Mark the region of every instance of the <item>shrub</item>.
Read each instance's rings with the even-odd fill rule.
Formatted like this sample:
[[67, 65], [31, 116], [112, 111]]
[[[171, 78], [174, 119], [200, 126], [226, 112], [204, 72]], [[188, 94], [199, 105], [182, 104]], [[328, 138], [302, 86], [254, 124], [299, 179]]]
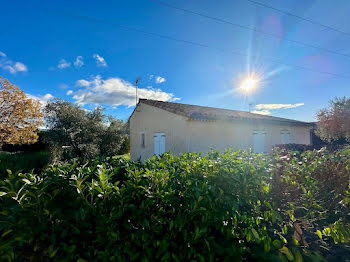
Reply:
[[288, 144], [283, 144], [275, 145], [275, 148], [277, 148], [283, 152], [286, 151], [297, 151], [300, 153], [308, 151], [319, 150], [323, 149], [324, 148], [329, 151], [334, 152], [341, 150], [349, 145], [345, 143], [340, 143], [338, 144], [334, 142], [332, 143], [326, 143], [309, 145], [303, 144], [292, 144], [294, 143]]
[[350, 242], [349, 221], [350, 190], [349, 186], [350, 149], [334, 153], [319, 151], [301, 153], [286, 153], [282, 157], [277, 150], [271, 156], [241, 151], [228, 151], [223, 154], [214, 151], [205, 156], [193, 152], [176, 157], [166, 153], [160, 158], [154, 157], [143, 164], [116, 157], [90, 161], [83, 165], [72, 163], [50, 166], [39, 174], [10, 173], [0, 186], [0, 257], [5, 261], [46, 261], [50, 260], [65, 261], [284, 261], [321, 261], [333, 257], [340, 260], [349, 255], [349, 249], [344, 243]]
[[7, 170], [19, 171], [24, 172], [30, 172], [32, 169], [36, 172], [40, 171], [43, 168], [49, 163], [49, 155], [47, 151], [42, 151], [38, 152], [29, 152], [7, 153], [0, 153], [0, 180], [7, 176]]
[[320, 149], [321, 148], [316, 148], [312, 145], [300, 144], [296, 144], [290, 143], [292, 144], [284, 144], [276, 145], [275, 147], [282, 150], [283, 151], [294, 151], [303, 152], [312, 150], [316, 149]]

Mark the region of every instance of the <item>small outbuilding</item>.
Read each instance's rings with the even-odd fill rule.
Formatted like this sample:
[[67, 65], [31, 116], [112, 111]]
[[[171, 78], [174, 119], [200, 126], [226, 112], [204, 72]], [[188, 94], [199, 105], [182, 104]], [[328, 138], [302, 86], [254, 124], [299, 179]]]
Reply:
[[292, 143], [310, 145], [311, 141], [310, 130], [314, 127], [312, 123], [304, 122], [288, 119], [251, 113], [243, 111], [232, 110], [153, 100], [145, 99], [140, 99], [129, 120], [130, 126], [130, 141], [131, 159], [136, 160], [140, 159], [142, 161], [154, 155], [160, 155], [167, 151], [177, 155], [187, 152], [201, 152], [205, 153], [212, 149], [217, 149], [221, 151], [229, 148], [240, 149], [253, 149], [255, 153], [268, 152], [276, 145]]

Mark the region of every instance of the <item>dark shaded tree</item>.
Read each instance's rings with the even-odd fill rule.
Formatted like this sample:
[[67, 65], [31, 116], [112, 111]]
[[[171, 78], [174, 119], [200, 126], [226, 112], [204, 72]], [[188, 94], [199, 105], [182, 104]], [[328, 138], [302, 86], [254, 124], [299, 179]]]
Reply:
[[113, 155], [126, 153], [125, 150], [122, 150], [124, 145], [125, 141], [128, 141], [126, 134], [126, 127], [123, 121], [114, 118], [110, 116], [109, 119], [109, 124], [102, 134], [101, 133], [100, 151], [105, 155]]

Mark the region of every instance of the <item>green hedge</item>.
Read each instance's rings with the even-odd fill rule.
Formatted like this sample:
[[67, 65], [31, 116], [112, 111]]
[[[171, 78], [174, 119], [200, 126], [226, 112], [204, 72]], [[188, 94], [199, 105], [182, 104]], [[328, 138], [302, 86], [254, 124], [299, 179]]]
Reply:
[[10, 173], [6, 179], [0, 182], [0, 256], [2, 261], [213, 261], [308, 261], [343, 260], [350, 255], [348, 244], [350, 240], [349, 214], [350, 192], [349, 186], [350, 168], [350, 151], [343, 150], [335, 153], [316, 151], [301, 154], [286, 152], [276, 152], [271, 155], [264, 155], [241, 151], [228, 151], [222, 155], [214, 151], [205, 156], [193, 153], [175, 157], [167, 153], [160, 158], [155, 157], [143, 164], [120, 158], [111, 158], [91, 161], [83, 165], [65, 164], [50, 166], [39, 174]]

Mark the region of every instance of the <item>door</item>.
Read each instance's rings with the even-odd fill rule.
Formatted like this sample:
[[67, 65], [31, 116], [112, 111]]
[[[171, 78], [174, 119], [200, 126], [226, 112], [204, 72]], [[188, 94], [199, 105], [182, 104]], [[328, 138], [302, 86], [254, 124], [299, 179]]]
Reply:
[[154, 133], [154, 153], [157, 157], [158, 156], [162, 154], [165, 153], [165, 133]]
[[282, 144], [289, 144], [290, 142], [290, 132], [288, 131], [281, 131], [281, 140]]
[[254, 131], [253, 136], [253, 144], [254, 152], [257, 153], [261, 153], [265, 152], [265, 142], [266, 132], [264, 131]]

